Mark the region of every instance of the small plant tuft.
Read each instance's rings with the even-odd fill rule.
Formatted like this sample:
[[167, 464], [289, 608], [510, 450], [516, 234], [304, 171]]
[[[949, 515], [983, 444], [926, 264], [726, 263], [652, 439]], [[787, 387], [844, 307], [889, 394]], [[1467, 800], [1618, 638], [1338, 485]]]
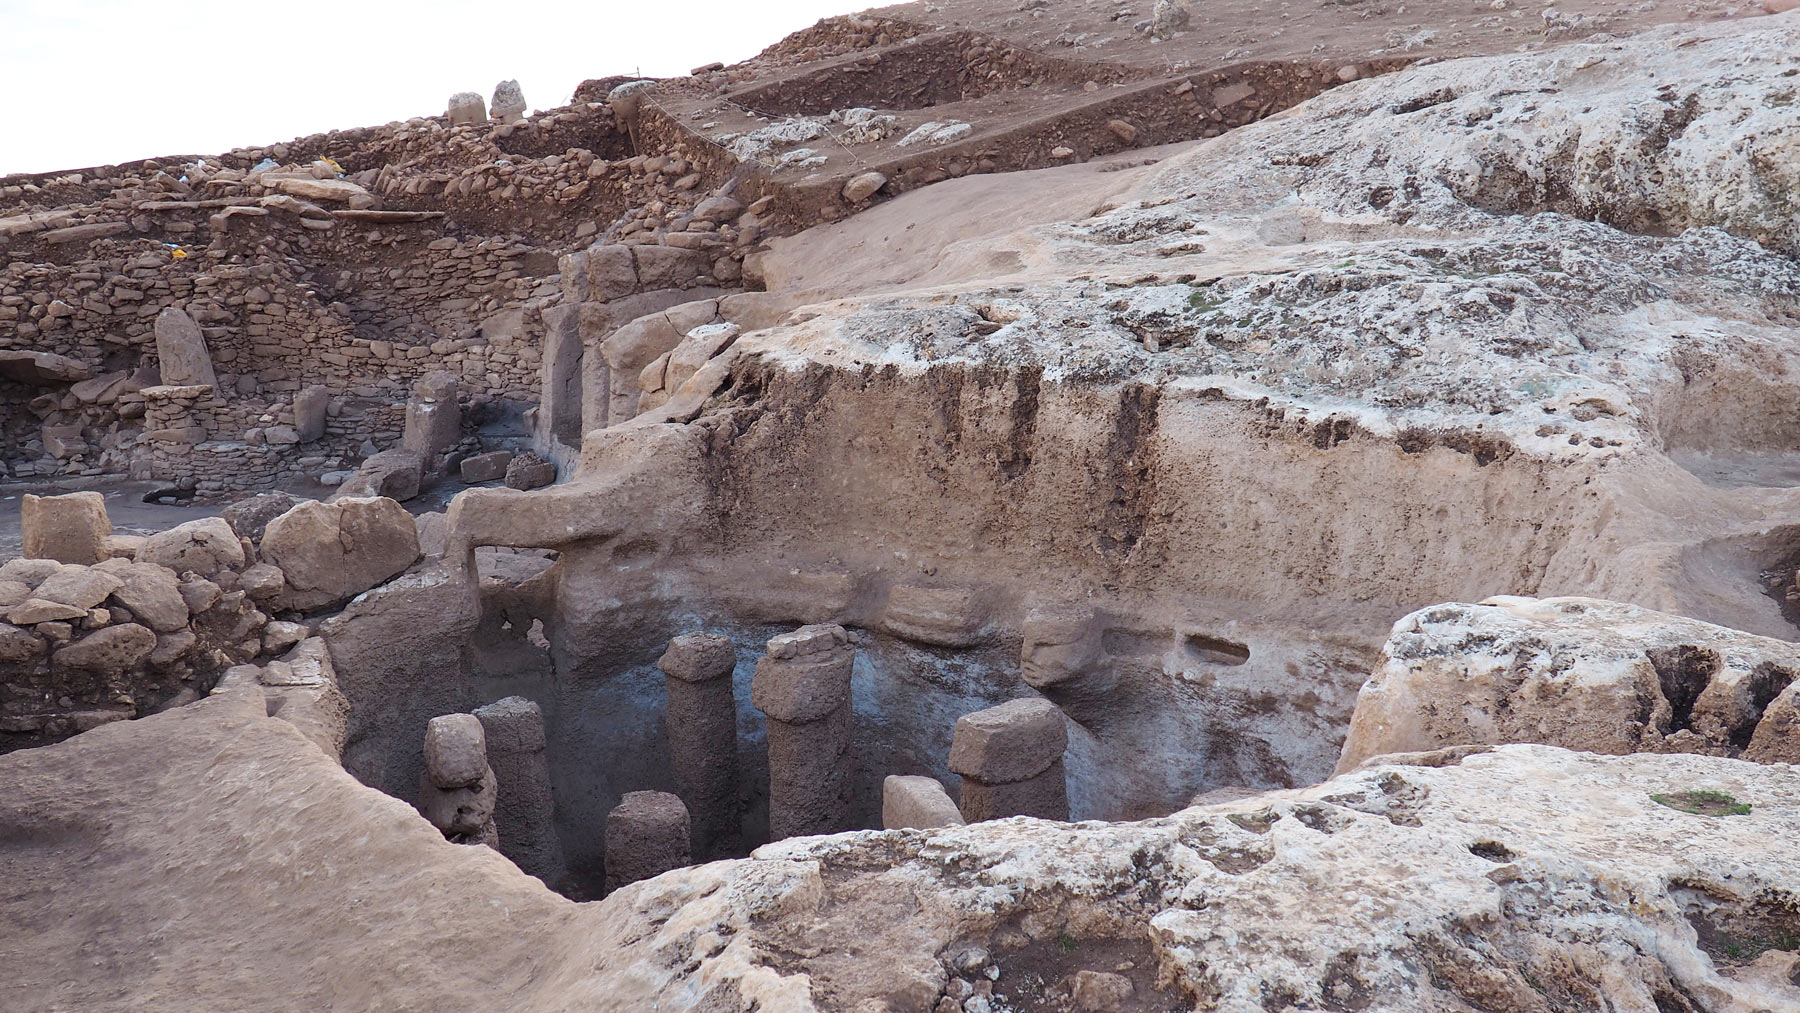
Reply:
[[1675, 810], [1692, 814], [1714, 817], [1749, 814], [1751, 806], [1724, 792], [1708, 790], [1684, 790], [1663, 794], [1652, 793], [1650, 797], [1656, 803]]
[[1066, 932], [1058, 934], [1057, 943], [1060, 952], [1067, 953], [1074, 951], [1077, 947], [1078, 943], [1074, 937]]

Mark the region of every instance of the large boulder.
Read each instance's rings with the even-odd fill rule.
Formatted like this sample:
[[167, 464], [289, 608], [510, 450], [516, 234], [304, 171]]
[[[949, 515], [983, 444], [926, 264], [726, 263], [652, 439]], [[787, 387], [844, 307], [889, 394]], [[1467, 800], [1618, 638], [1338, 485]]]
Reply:
[[221, 516], [240, 537], [259, 544], [269, 522], [305, 500], [301, 497], [278, 491], [259, 494], [231, 504], [221, 511]]
[[21, 503], [21, 531], [23, 556], [30, 558], [52, 559], [70, 564], [93, 564], [108, 558], [107, 538], [113, 534], [102, 494], [91, 490], [54, 496], [23, 495]]
[[[1429, 750], [1462, 744], [1539, 743], [1609, 754], [1682, 751], [1737, 756], [1745, 750], [1778, 697], [1790, 708], [1800, 675], [1800, 646], [1631, 605], [1594, 599], [1497, 597], [1478, 604], [1443, 604], [1412, 613], [1395, 624], [1378, 666], [1361, 690], [1337, 769], [1347, 771], [1378, 754]], [[1759, 751], [1771, 758], [1788, 746], [1800, 750], [1800, 736], [1770, 726]]]
[[34, 597], [60, 603], [84, 610], [95, 608], [123, 584], [119, 578], [99, 568], [70, 564], [64, 566], [41, 582], [34, 590]]
[[179, 579], [175, 571], [165, 566], [121, 560], [111, 560], [95, 568], [115, 575], [121, 584], [112, 592], [112, 599], [133, 613], [137, 619], [159, 633], [176, 632], [187, 629], [190, 619], [189, 609], [181, 593]]
[[207, 517], [188, 522], [147, 537], [137, 556], [138, 561], [163, 566], [178, 573], [190, 571], [208, 577], [227, 569], [241, 569], [245, 563], [245, 554], [237, 534], [222, 517]]
[[411, 515], [393, 499], [376, 497], [304, 502], [268, 523], [261, 546], [262, 559], [282, 570], [287, 585], [279, 599], [284, 606], [305, 611], [346, 601], [404, 571], [420, 557], [417, 527]]
[[386, 451], [372, 455], [363, 462], [354, 475], [343, 483], [336, 495], [340, 498], [386, 497], [398, 501], [406, 501], [417, 496], [422, 482], [425, 463], [424, 455], [410, 450], [399, 449]]
[[146, 627], [135, 623], [127, 623], [103, 628], [58, 650], [51, 658], [57, 667], [80, 669], [107, 675], [116, 675], [129, 671], [149, 656], [156, 646], [156, 634]]

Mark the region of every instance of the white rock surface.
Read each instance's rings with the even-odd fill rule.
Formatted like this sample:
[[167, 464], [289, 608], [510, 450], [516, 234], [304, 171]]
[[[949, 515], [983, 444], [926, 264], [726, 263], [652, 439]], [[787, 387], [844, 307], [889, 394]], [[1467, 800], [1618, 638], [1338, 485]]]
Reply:
[[[1149, 1007], [1261, 1012], [1266, 996], [1285, 995], [1298, 1007], [1410, 1011], [1470, 1009], [1792, 1010], [1797, 993], [1728, 958], [1726, 948], [1765, 945], [1794, 918], [1800, 781], [1796, 768], [1690, 755], [1603, 756], [1513, 745], [1462, 758], [1446, 752], [1362, 770], [1327, 783], [1132, 824], [1053, 825], [1019, 818], [971, 826], [802, 838], [760, 849], [754, 858], [677, 870], [586, 905], [561, 900], [488, 849], [450, 845], [407, 805], [362, 786], [268, 708], [253, 679], [191, 706], [0, 758], [2, 812], [31, 815], [31, 844], [0, 850], [6, 883], [83, 883], [47, 907], [36, 890], [0, 892], [0, 915], [27, 930], [0, 934], [11, 998], [25, 1008], [190, 1008], [347, 1007], [438, 1008], [478, 993], [509, 1009], [609, 1008], [843, 1010], [876, 996], [895, 1009], [931, 1009], [944, 992], [990, 977], [999, 997], [1085, 970], [1126, 974]], [[1658, 805], [1650, 795], [1693, 789], [1723, 791], [1751, 806], [1749, 814], [1709, 818]], [[96, 950], [140, 969], [128, 994], [92, 969]], [[245, 941], [280, 936], [308, 944], [265, 948], [253, 964], [217, 958]], [[68, 846], [104, 836], [103, 850]]]
[[[1534, 742], [1605, 753], [1684, 751], [1739, 756], [1758, 734], [1770, 759], [1787, 737], [1774, 720], [1766, 733], [1757, 730], [1774, 701], [1787, 701], [1771, 715], [1785, 714], [1800, 684], [1800, 645], [1619, 603], [1583, 598], [1500, 598], [1474, 605], [1444, 604], [1421, 610], [1398, 620], [1377, 668], [1361, 690], [1338, 770], [1349, 770], [1374, 755], [1476, 743]], [[1800, 739], [1784, 743], [1789, 753], [1800, 756]]]

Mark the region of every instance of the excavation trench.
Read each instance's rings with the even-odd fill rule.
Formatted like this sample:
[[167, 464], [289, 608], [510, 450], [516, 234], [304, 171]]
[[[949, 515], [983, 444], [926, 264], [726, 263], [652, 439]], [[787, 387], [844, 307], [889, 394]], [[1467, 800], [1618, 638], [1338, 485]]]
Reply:
[[1304, 786], [1331, 775], [1358, 691], [1395, 619], [1425, 605], [1505, 594], [1591, 593], [1611, 550], [1592, 536], [1617, 509], [1579, 466], [1472, 454], [1453, 439], [1407, 448], [1359, 429], [1203, 392], [1063, 384], [1033, 373], [953, 365], [917, 372], [752, 366], [740, 371], [714, 410], [692, 423], [590, 432], [577, 481], [527, 495], [472, 489], [450, 507], [451, 540], [442, 570], [401, 579], [326, 624], [353, 715], [345, 766], [362, 781], [405, 799], [417, 789], [426, 721], [519, 695], [541, 707], [561, 869], [536, 872], [575, 897], [601, 891], [607, 815], [627, 792], [680, 789], [665, 719], [669, 688], [657, 661], [675, 636], [702, 631], [731, 639], [736, 771], [729, 814], [692, 814], [732, 831], [700, 843], [696, 859], [741, 854], [770, 839], [768, 729], [750, 686], [769, 639], [810, 623], [841, 624], [853, 649], [844, 829], [880, 827], [883, 778], [894, 773], [936, 777], [956, 798], [960, 782], [947, 763], [957, 718], [1019, 697], [1046, 697], [1067, 719], [1066, 777], [1070, 818], [1120, 820], [1169, 814], [1206, 791]]

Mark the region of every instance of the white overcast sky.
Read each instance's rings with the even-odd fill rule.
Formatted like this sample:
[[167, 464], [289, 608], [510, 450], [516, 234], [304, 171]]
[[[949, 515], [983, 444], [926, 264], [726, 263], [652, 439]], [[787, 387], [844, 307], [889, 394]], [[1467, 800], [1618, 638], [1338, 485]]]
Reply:
[[470, 90], [489, 98], [498, 80], [517, 78], [532, 109], [562, 106], [582, 80], [615, 74], [676, 75], [711, 61], [738, 61], [822, 17], [865, 9], [881, 0], [481, 0], [273, 3], [256, 0], [0, 0], [0, 80], [8, 104], [0, 130], [0, 174], [81, 168], [163, 155], [217, 153], [236, 147], [271, 143], [330, 129], [363, 126], [443, 112], [450, 94]]

